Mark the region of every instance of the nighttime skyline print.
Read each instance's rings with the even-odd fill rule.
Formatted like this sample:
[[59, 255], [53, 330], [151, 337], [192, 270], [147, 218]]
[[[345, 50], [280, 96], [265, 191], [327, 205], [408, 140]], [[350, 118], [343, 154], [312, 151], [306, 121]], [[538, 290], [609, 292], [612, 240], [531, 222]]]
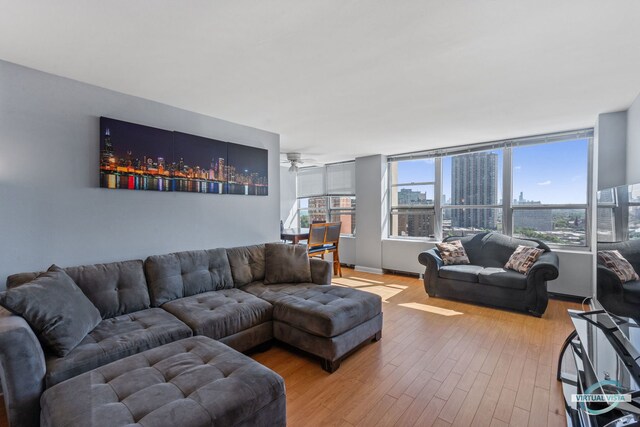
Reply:
[[168, 191], [173, 191], [172, 186], [171, 167], [173, 160], [173, 132], [112, 119], [101, 117], [100, 122], [100, 132], [101, 136], [100, 147], [100, 171], [101, 175], [100, 186], [105, 188], [118, 189]]
[[228, 143], [228, 194], [257, 195], [264, 196], [268, 195], [268, 150], [231, 143]]
[[115, 189], [191, 192], [219, 194], [268, 195], [268, 151], [179, 132], [174, 132], [112, 119], [100, 117], [100, 187]]
[[226, 163], [228, 143], [220, 141], [178, 132], [173, 132], [174, 138], [174, 160], [176, 164], [173, 175], [174, 181], [174, 190], [184, 192], [198, 192], [222, 194], [226, 192], [227, 172]]

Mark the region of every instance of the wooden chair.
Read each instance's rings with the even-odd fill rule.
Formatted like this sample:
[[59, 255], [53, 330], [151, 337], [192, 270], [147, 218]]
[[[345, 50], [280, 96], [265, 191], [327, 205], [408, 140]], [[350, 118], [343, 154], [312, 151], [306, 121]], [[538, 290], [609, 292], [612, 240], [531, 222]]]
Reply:
[[338, 275], [342, 277], [339, 255], [339, 243], [341, 226], [341, 222], [335, 222], [333, 223], [314, 223], [310, 225], [308, 244], [308, 253], [309, 257], [320, 256], [323, 260], [325, 255], [331, 253], [333, 256], [333, 265], [334, 275]]

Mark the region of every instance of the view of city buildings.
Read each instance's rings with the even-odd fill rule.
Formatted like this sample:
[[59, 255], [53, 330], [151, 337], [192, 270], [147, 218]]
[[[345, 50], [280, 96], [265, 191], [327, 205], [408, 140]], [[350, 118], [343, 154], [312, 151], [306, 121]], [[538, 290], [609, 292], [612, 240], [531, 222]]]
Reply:
[[[452, 185], [451, 205], [496, 205], [498, 201], [498, 181], [497, 177], [498, 155], [492, 152], [480, 152], [452, 157], [451, 179]], [[496, 230], [497, 214], [494, 209], [454, 209], [451, 213], [452, 228], [473, 228], [487, 230]]]
[[320, 197], [311, 197], [300, 201], [304, 204], [299, 211], [299, 219], [300, 227], [307, 228], [311, 223], [318, 222], [341, 222], [341, 234], [355, 234], [355, 226], [356, 228], [355, 216], [356, 198], [349, 196], [322, 196]]
[[[265, 151], [181, 133], [152, 128], [110, 119], [102, 118], [101, 122], [103, 126], [100, 157], [101, 187], [115, 189], [144, 190], [257, 195], [266, 195], [268, 191], [268, 183], [266, 170], [267, 160]], [[249, 152], [244, 156], [259, 155], [265, 159], [238, 159], [252, 164], [256, 167], [239, 169], [233, 164], [227, 161], [229, 144]], [[118, 138], [112, 139], [112, 129], [109, 125], [119, 130]]]
[[[479, 152], [448, 157], [450, 164], [450, 198], [446, 193], [441, 196], [442, 231], [443, 237], [451, 235], [466, 235], [486, 231], [503, 231], [503, 214], [499, 170], [502, 165], [496, 152]], [[540, 239], [550, 243], [567, 244], [582, 246], [586, 241], [585, 225], [586, 217], [586, 209], [543, 208], [541, 201], [528, 199], [521, 190], [511, 204], [513, 235], [528, 238]], [[434, 237], [435, 231], [435, 215], [434, 202], [420, 186], [402, 183], [392, 187], [391, 236]], [[398, 168], [403, 166], [401, 161], [396, 163], [391, 170], [392, 181], [398, 177]]]

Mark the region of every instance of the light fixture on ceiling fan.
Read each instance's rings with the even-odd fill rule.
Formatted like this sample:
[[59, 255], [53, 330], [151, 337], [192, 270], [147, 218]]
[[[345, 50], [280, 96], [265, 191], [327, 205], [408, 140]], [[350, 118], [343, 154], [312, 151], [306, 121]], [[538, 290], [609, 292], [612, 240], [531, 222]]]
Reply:
[[294, 153], [284, 153], [286, 156], [286, 160], [282, 160], [281, 163], [286, 164], [288, 163], [290, 166], [288, 170], [289, 172], [296, 173], [299, 169], [300, 165], [302, 165], [309, 161], [312, 165], [316, 163], [311, 159], [303, 159], [300, 153], [292, 152]]

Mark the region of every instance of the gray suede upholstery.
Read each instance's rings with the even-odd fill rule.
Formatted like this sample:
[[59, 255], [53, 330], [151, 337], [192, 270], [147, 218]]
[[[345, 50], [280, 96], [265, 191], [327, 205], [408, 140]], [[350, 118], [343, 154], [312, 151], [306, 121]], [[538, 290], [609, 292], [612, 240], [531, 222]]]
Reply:
[[[470, 261], [470, 265], [445, 265], [436, 248], [420, 253], [418, 259], [425, 267], [424, 281], [425, 289], [430, 297], [443, 297], [529, 312], [535, 316], [540, 316], [545, 312], [548, 302], [547, 281], [557, 279], [559, 272], [559, 262], [557, 254], [551, 252], [547, 245], [539, 241], [514, 238], [497, 233], [482, 233], [463, 237], [451, 237], [445, 240], [461, 240]], [[503, 268], [518, 245], [537, 247], [545, 251], [538, 259], [526, 275]]]
[[[246, 351], [276, 338], [322, 358], [325, 371], [334, 372], [342, 358], [371, 338], [380, 339], [382, 324], [381, 300], [378, 296], [351, 288], [331, 286], [332, 272], [331, 263], [318, 259], [308, 260], [305, 248], [286, 247], [276, 258], [277, 275], [293, 274], [300, 283], [264, 284], [266, 264], [265, 245], [184, 252], [149, 257], [146, 261], [131, 261], [68, 268], [64, 270], [97, 308], [103, 320], [64, 358], [44, 351], [28, 324], [20, 317], [0, 312], [0, 365], [10, 426], [38, 426], [38, 413], [43, 426], [81, 425], [137, 425], [141, 426], [186, 425], [222, 425], [257, 426], [286, 425], [286, 400], [282, 378], [233, 350]], [[8, 277], [7, 285], [13, 288], [33, 279], [38, 273], [21, 273]], [[292, 250], [293, 262], [283, 255]], [[284, 271], [283, 266], [296, 271]]]
[[163, 304], [162, 308], [172, 314], [186, 324], [193, 330], [195, 335], [202, 335], [215, 339], [220, 339], [266, 322], [271, 322], [273, 307], [269, 302], [237, 289], [226, 289], [221, 291], [208, 292], [176, 300]]
[[331, 263], [322, 259], [316, 258], [310, 258], [311, 282], [315, 284], [322, 285], [330, 285], [332, 281], [333, 274], [332, 267]]
[[281, 322], [286, 323], [311, 334], [322, 337], [333, 337], [339, 335], [380, 314], [381, 310], [381, 297], [371, 293], [359, 291], [349, 288], [329, 285], [325, 286], [318, 285], [312, 288], [302, 289], [278, 299], [274, 304], [273, 319]]
[[[88, 265], [64, 268], [64, 270], [73, 280], [100, 312], [103, 319], [109, 318], [149, 308], [149, 295], [143, 269], [143, 260], [131, 260], [104, 264]], [[16, 287], [31, 280], [40, 273], [20, 273], [7, 277], [7, 287]]]
[[0, 307], [0, 377], [4, 394], [3, 398], [10, 427], [37, 427], [39, 423], [40, 404], [39, 400], [45, 386], [45, 375], [46, 369], [43, 351], [39, 341], [30, 327], [23, 318], [12, 314]]
[[263, 281], [265, 273], [265, 254], [264, 252], [265, 244], [239, 247], [227, 249], [227, 255], [231, 270], [234, 282], [236, 287], [240, 287], [255, 281]]
[[46, 349], [60, 356], [65, 356], [102, 320], [100, 313], [68, 275], [59, 267], [52, 265], [47, 271], [40, 274], [31, 281], [20, 286], [9, 289], [5, 292], [0, 292], [0, 305], [21, 316], [29, 323]]
[[297, 245], [277, 243], [270, 243], [265, 245], [265, 273], [264, 284], [294, 283], [306, 283], [311, 282], [311, 273], [309, 259], [306, 247], [301, 245]]
[[192, 337], [128, 357], [79, 376], [49, 389], [42, 396], [42, 427], [59, 427], [72, 425], [97, 427], [118, 425], [207, 427], [212, 425], [231, 426], [244, 424], [282, 426], [286, 425], [286, 411], [283, 403], [273, 404], [285, 399], [285, 383], [279, 375], [249, 358], [222, 344], [205, 337]]
[[147, 276], [152, 306], [157, 307], [169, 301], [206, 292], [234, 288], [229, 262], [224, 248], [217, 249], [194, 251], [189, 251], [149, 257], [145, 262], [145, 271]]
[[65, 380], [121, 358], [191, 336], [193, 331], [186, 325], [164, 310], [156, 308], [153, 308], [104, 320], [91, 332], [84, 338], [80, 344], [65, 357], [48, 356], [46, 360], [47, 367], [46, 384], [49, 387]]

